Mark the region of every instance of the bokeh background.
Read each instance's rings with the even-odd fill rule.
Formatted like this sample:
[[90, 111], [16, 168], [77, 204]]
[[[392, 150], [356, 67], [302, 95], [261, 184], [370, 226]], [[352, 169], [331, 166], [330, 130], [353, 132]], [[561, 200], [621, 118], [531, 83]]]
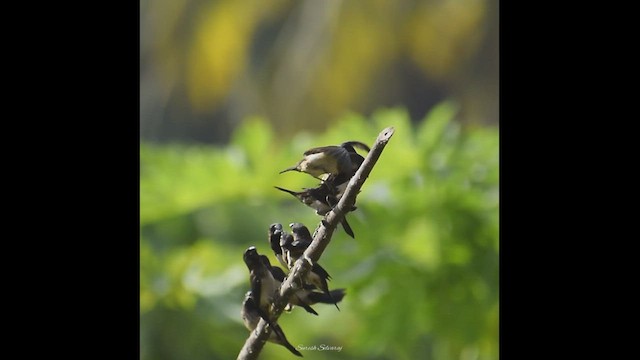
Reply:
[[[296, 190], [317, 185], [315, 180], [306, 174], [277, 172], [296, 163], [307, 148], [356, 140], [372, 145], [381, 129], [393, 125], [396, 131], [358, 197], [358, 210], [347, 216], [357, 237], [354, 241], [339, 228], [320, 261], [333, 277], [329, 287], [348, 289], [340, 311], [329, 305], [316, 305], [317, 317], [297, 308], [279, 319], [292, 345], [342, 346], [342, 351], [302, 351], [307, 359], [498, 359], [498, 251], [499, 168], [498, 153], [498, 2], [493, 0], [246, 1], [208, 0], [142, 0], [140, 10], [140, 359], [235, 359], [248, 334], [240, 320], [240, 305], [249, 286], [248, 271], [242, 260], [243, 250], [252, 245], [275, 261], [266, 240], [270, 223], [302, 222], [313, 230], [321, 218], [290, 196], [274, 189], [274, 185]], [[260, 358], [267, 359], [294, 358], [284, 347], [267, 343]]]

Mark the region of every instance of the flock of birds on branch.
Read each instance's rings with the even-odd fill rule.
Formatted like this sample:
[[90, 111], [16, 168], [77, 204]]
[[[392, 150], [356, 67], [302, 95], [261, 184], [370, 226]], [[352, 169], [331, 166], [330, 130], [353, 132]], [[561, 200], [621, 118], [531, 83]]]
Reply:
[[[324, 216], [333, 209], [342, 197], [350, 180], [364, 161], [364, 157], [357, 153], [354, 147], [370, 152], [370, 148], [363, 143], [356, 141], [349, 141], [337, 146], [326, 146], [313, 148], [306, 151], [303, 158], [295, 165], [280, 172], [296, 171], [308, 174], [321, 181], [316, 188], [305, 188], [298, 192], [275, 186], [275, 188], [292, 195], [304, 204], [314, 209], [317, 215]], [[271, 319], [273, 301], [287, 275], [283, 269], [278, 266], [272, 266], [267, 256], [259, 254], [255, 246], [251, 246], [244, 252], [243, 259], [249, 270], [251, 290], [246, 293], [241, 312], [242, 320], [249, 331], [255, 331], [260, 318], [264, 319], [272, 330], [268, 341], [284, 346], [295, 355], [302, 357], [301, 353], [290, 344], [280, 326]], [[328, 282], [331, 278], [327, 271], [317, 262], [305, 257], [311, 266], [310, 270], [297, 286], [284, 311], [291, 311], [296, 305], [315, 315], [319, 314], [310, 306], [318, 303], [333, 304], [339, 309], [338, 304], [346, 294], [345, 289], [329, 290]], [[287, 232], [280, 223], [270, 224], [268, 232], [269, 244], [279, 263], [288, 271], [292, 269], [296, 260], [304, 256], [304, 252], [312, 242], [313, 238], [308, 228], [303, 224], [295, 222], [289, 224], [292, 233]], [[356, 238], [346, 219], [346, 214], [340, 222], [349, 237]], [[357, 210], [354, 205], [349, 211]]]

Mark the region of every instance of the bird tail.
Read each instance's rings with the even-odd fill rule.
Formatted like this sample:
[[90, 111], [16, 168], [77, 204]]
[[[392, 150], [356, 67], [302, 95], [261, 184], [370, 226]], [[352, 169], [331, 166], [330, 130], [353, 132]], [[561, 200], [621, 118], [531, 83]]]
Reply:
[[342, 226], [347, 234], [354, 239], [355, 239], [355, 236], [353, 231], [348, 223], [346, 219], [346, 217], [344, 217], [341, 221]]
[[343, 299], [346, 294], [346, 289], [333, 289], [328, 294], [323, 292], [318, 292], [316, 291], [309, 293], [308, 298], [312, 304], [317, 303], [332, 304], [337, 303], [343, 300]]
[[298, 306], [300, 306], [307, 311], [307, 312], [312, 314], [318, 316], [318, 314], [310, 305], [299, 299], [299, 303]]
[[294, 196], [296, 196], [296, 193], [293, 191], [286, 189], [276, 186], [273, 187], [275, 188], [282, 191], [290, 194]]
[[303, 355], [294, 347], [287, 341], [285, 344], [283, 344], [287, 349], [295, 355], [301, 357], [303, 357]]
[[335, 298], [334, 298], [332, 293], [329, 290], [327, 293], [330, 298], [331, 298], [331, 302], [334, 304], [338, 311], [340, 311], [340, 309], [338, 305], [339, 300], [338, 302]]
[[290, 344], [279, 325], [276, 323], [273, 329], [277, 337], [277, 338], [276, 342], [284, 346], [291, 352], [297, 356], [302, 357], [304, 356], [294, 347]]
[[285, 169], [279, 172], [279, 174], [281, 174], [285, 172], [292, 171], [300, 171], [297, 169], [297, 165], [295, 166], [293, 166]]
[[370, 150], [369, 146], [361, 142], [357, 141], [346, 141], [348, 142], [344, 142], [343, 145], [347, 145], [356, 147], [366, 151], [369, 152]]

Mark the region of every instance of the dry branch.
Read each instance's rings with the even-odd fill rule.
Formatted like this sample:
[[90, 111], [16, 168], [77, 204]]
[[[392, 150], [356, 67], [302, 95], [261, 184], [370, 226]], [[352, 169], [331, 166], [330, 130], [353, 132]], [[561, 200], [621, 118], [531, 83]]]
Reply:
[[[388, 127], [380, 133], [370, 151], [362, 164], [350, 180], [343, 195], [338, 203], [325, 217], [315, 232], [313, 240], [305, 252], [305, 256], [301, 257], [294, 265], [281, 287], [279, 294], [274, 301], [272, 316], [274, 323], [279, 318], [295, 289], [294, 284], [299, 283], [309, 270], [311, 265], [303, 259], [308, 256], [312, 261], [317, 262], [330, 241], [333, 233], [340, 221], [346, 214], [345, 209], [351, 209], [355, 203], [356, 198], [365, 181], [368, 177], [386, 145], [395, 131], [393, 127]], [[246, 360], [257, 359], [261, 350], [269, 336], [271, 331], [264, 320], [261, 318], [255, 330], [251, 332], [239, 354], [236, 360]]]

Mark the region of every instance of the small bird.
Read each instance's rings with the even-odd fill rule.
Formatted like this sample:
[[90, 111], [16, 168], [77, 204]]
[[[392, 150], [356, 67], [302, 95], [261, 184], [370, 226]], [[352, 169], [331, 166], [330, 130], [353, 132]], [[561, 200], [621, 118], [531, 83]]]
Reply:
[[264, 260], [253, 245], [244, 251], [243, 259], [250, 272], [250, 285], [253, 298], [257, 306], [256, 312], [277, 332], [269, 317], [270, 311], [270, 307], [280, 284], [273, 276], [270, 268], [266, 265]]
[[365, 144], [358, 141], [347, 141], [338, 146], [325, 146], [313, 148], [308, 150], [303, 153], [303, 158], [295, 165], [280, 172], [294, 171], [303, 172], [320, 179], [322, 175], [328, 174], [336, 176], [340, 174], [347, 174], [349, 177], [353, 175], [364, 160], [364, 158], [355, 152], [354, 146], [370, 152], [370, 148]]
[[306, 286], [302, 289], [296, 291], [289, 301], [289, 306], [291, 309], [294, 305], [303, 307], [306, 311], [315, 315], [319, 314], [309, 305], [313, 305], [317, 303], [330, 304], [336, 304], [342, 301], [342, 300], [346, 294], [346, 289], [335, 289], [330, 291], [328, 295], [322, 292], [312, 290], [313, 287]]
[[[334, 302], [340, 302], [346, 294], [344, 289], [339, 289], [330, 291], [330, 297], [321, 292], [314, 291], [315, 286], [311, 285], [304, 285], [301, 289], [296, 290], [289, 300], [289, 302], [285, 308], [285, 310], [290, 311], [297, 305], [303, 308], [308, 312], [317, 316], [319, 314], [310, 306], [317, 303], [333, 304]], [[267, 269], [269, 269], [272, 275], [278, 284], [278, 289], [287, 276], [279, 266], [272, 266], [267, 256], [263, 255], [259, 255], [261, 260]]]
[[364, 161], [364, 157], [357, 153], [352, 145], [356, 145], [359, 148], [367, 151], [369, 153], [370, 149], [367, 145], [360, 142], [354, 141], [350, 142], [346, 142], [340, 145], [349, 152], [351, 162], [352, 166], [352, 172], [355, 173]]
[[335, 194], [331, 192], [329, 187], [323, 183], [315, 188], [303, 188], [303, 191], [298, 192], [275, 186], [274, 188], [287, 193], [293, 196], [301, 202], [315, 210], [317, 215], [325, 216], [333, 208], [329, 203], [330, 199], [335, 201]]
[[[297, 192], [276, 186], [273, 186], [279, 190], [290, 194], [304, 204], [315, 210], [317, 215], [324, 216], [338, 203], [337, 193], [334, 192], [335, 188], [325, 182], [314, 188], [304, 188], [303, 191]], [[348, 222], [345, 215], [341, 220], [341, 224], [345, 231], [350, 237], [355, 238], [355, 235]], [[350, 210], [352, 211], [357, 210], [355, 206]]]
[[274, 223], [270, 225], [268, 233], [268, 238], [270, 246], [274, 253], [277, 259], [282, 266], [288, 269], [287, 263], [284, 261], [283, 256], [282, 249], [280, 245], [280, 240], [283, 232], [283, 228], [282, 224], [278, 223]]
[[[299, 241], [295, 242], [294, 236], [290, 233], [286, 232], [283, 232], [280, 241], [281, 250], [283, 259], [286, 264], [287, 269], [291, 270], [293, 267], [296, 260], [303, 256], [305, 249], [310, 245], [311, 241], [307, 242]], [[306, 258], [307, 262], [313, 265], [313, 261], [309, 258]]]
[[264, 265], [271, 273], [271, 274], [276, 282], [278, 287], [280, 286], [282, 282], [284, 282], [286, 275], [285, 273], [280, 267], [276, 266], [272, 266], [270, 262], [268, 257], [265, 255], [260, 255], [260, 259]]
[[[294, 234], [290, 238], [288, 237], [283, 241], [281, 238], [281, 245], [283, 252], [283, 257], [287, 263], [290, 270], [299, 258], [304, 256], [304, 252], [312, 242], [312, 237], [307, 227], [300, 223], [291, 223], [289, 226]], [[331, 278], [327, 271], [318, 263], [311, 261], [309, 257], [304, 257], [311, 265], [311, 269], [307, 274], [305, 282], [313, 285], [324, 292], [327, 296], [332, 297], [328, 287], [328, 282]], [[334, 298], [332, 302], [339, 311], [339, 308]]]
[[[242, 305], [241, 314], [245, 327], [250, 331], [254, 331], [256, 328], [260, 319], [260, 308], [257, 304], [260, 302], [255, 299], [252, 291], [249, 291], [245, 294], [245, 298]], [[304, 356], [294, 347], [290, 344], [278, 323], [272, 323], [268, 325], [274, 330], [269, 336], [268, 341], [284, 346], [291, 352], [297, 356], [302, 357]]]

